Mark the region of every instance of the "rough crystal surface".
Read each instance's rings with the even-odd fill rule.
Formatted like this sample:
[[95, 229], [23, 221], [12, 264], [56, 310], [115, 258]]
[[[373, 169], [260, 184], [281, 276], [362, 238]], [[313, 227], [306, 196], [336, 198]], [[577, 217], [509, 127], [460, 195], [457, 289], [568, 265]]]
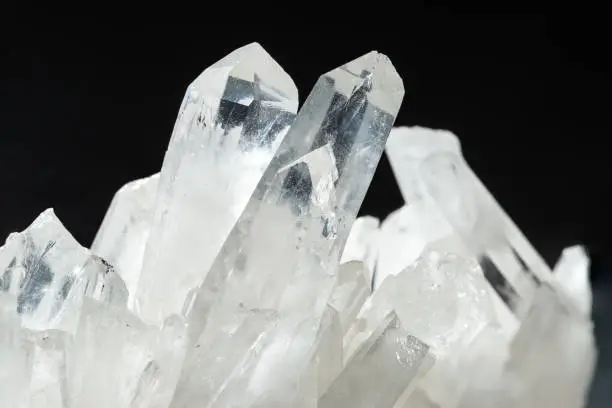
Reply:
[[[78, 244], [49, 209], [21, 233], [11, 234], [0, 250], [0, 406], [24, 408], [288, 408], [491, 408], [583, 408], [596, 357], [590, 313], [589, 257], [581, 246], [566, 249], [552, 272], [466, 164], [457, 137], [450, 132], [419, 128], [392, 128], [403, 97], [403, 83], [386, 55], [371, 52], [321, 76], [296, 117], [297, 93], [291, 79], [258, 44], [250, 44], [233, 52], [203, 72], [187, 90], [160, 174], [126, 184], [116, 193], [90, 251]], [[369, 216], [355, 218], [385, 146], [406, 204], [382, 221]]]

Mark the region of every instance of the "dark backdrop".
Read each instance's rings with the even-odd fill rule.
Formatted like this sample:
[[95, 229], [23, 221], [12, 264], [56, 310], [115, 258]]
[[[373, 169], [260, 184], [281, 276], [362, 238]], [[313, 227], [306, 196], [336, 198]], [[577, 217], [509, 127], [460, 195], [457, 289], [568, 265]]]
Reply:
[[[127, 181], [158, 171], [186, 85], [202, 70], [238, 46], [258, 40], [292, 76], [299, 88], [302, 101], [319, 75], [372, 49], [388, 54], [403, 77], [407, 94], [396, 124], [450, 129], [460, 136], [467, 160], [546, 259], [553, 263], [563, 247], [577, 243], [586, 244], [594, 259], [593, 278], [596, 293], [594, 311], [601, 356], [591, 407], [608, 407], [612, 401], [610, 331], [611, 296], [609, 195], [612, 187], [609, 154], [611, 82], [605, 26], [591, 21], [557, 22], [541, 18], [478, 17], [409, 19], [403, 28], [388, 30], [348, 21], [346, 27], [316, 25], [258, 30], [250, 25], [247, 30], [169, 23], [147, 28], [97, 24], [71, 29], [22, 27], [1, 45], [0, 118], [0, 235], [25, 228], [45, 207], [54, 207], [59, 217], [82, 244], [89, 245], [114, 191]], [[383, 217], [402, 203], [387, 161], [383, 158], [361, 212]]]

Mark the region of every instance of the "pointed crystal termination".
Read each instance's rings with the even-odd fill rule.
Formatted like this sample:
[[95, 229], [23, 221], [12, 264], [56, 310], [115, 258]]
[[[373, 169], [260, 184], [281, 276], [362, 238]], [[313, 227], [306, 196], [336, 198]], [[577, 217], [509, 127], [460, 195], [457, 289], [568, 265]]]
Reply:
[[13, 306], [18, 314], [22, 315], [23, 325], [28, 328], [42, 330], [57, 328], [72, 331], [78, 319], [78, 308], [72, 307], [74, 302], [81, 302], [84, 295], [108, 304], [125, 305], [127, 301], [127, 290], [123, 282], [110, 265], [100, 258], [92, 255], [75, 240], [56, 217], [52, 209], [43, 212], [24, 232], [10, 235], [4, 247], [0, 247], [0, 293], [6, 292], [17, 300]]
[[152, 176], [127, 183], [117, 191], [92, 244], [91, 251], [102, 257], [115, 267], [127, 286], [129, 294], [129, 305], [132, 305], [142, 267], [143, 257], [150, 230], [152, 224], [159, 179], [159, 173]]
[[[413, 263], [425, 249], [441, 241], [463, 241], [456, 237], [451, 226], [433, 201], [424, 191], [419, 175], [419, 167], [423, 160], [437, 152], [445, 151], [461, 154], [460, 143], [456, 136], [449, 132], [417, 127], [397, 127], [392, 130], [385, 149], [406, 204], [391, 214], [383, 221], [379, 235], [379, 249], [374, 286], [376, 289], [388, 275], [395, 275]], [[455, 246], [451, 247], [445, 245], [434, 247], [443, 251], [464, 253]]]
[[321, 76], [315, 85], [301, 109], [287, 136], [279, 148], [275, 162], [280, 167], [327, 143], [332, 145], [339, 176], [336, 184], [338, 215], [338, 243], [340, 247], [344, 246], [351, 226], [371, 181], [404, 96], [403, 82], [388, 57], [383, 54], [373, 51]]
[[419, 175], [419, 169], [423, 160], [435, 153], [448, 152], [460, 155], [461, 151], [460, 142], [456, 135], [448, 131], [432, 129], [417, 126], [413, 127], [397, 127], [393, 129], [385, 147], [386, 152], [395, 175], [400, 190], [405, 201], [409, 205], [426, 199], [423, 193]]
[[502, 297], [507, 297], [509, 292], [518, 295], [510, 297], [510, 305], [520, 317], [526, 310], [531, 302], [538, 283], [550, 280], [552, 275], [549, 267], [498, 203], [461, 157], [455, 154], [439, 153], [429, 157], [422, 163], [420, 171], [428, 193], [436, 202], [457, 233], [465, 239], [467, 247], [478, 257], [487, 277]]
[[389, 310], [394, 310], [401, 322], [404, 329], [427, 344], [435, 354], [442, 355], [453, 352], [457, 345], [469, 341], [482, 326], [494, 320], [494, 308], [490, 298], [486, 281], [477, 262], [473, 259], [457, 255], [427, 251], [416, 262], [396, 276], [388, 277], [368, 300], [345, 337], [345, 357], [350, 358]]
[[369, 216], [363, 216], [356, 219], [352, 226], [342, 253], [341, 263], [356, 261], [361, 261], [365, 267], [366, 279], [370, 288], [373, 282], [375, 267], [378, 254], [377, 246], [378, 235], [380, 223], [379, 219]]
[[[449, 132], [429, 130], [421, 128], [404, 128], [393, 134], [387, 147], [387, 153], [408, 206], [420, 200], [433, 200], [435, 207], [428, 206], [430, 211], [440, 211], [449, 225], [451, 234], [461, 237], [469, 251], [479, 258], [486, 276], [503, 298], [507, 299], [514, 311], [520, 315], [525, 311], [539, 281], [549, 280], [551, 273], [549, 267], [469, 167], [461, 155], [456, 136]], [[440, 229], [448, 228], [439, 222]]]
[[[328, 73], [321, 76], [300, 111], [262, 178], [242, 215], [220, 251], [207, 279], [185, 304], [185, 309], [190, 316], [190, 323], [203, 322], [237, 260], [244, 257], [245, 246], [251, 241], [257, 223], [264, 223], [266, 232], [270, 228], [295, 228], [294, 221], [283, 212], [275, 215], [262, 215], [272, 210], [257, 210], [270, 190], [279, 188], [281, 169], [292, 169], [288, 176], [295, 177], [301, 175], [304, 164], [294, 166], [310, 155], [309, 160], [330, 149], [335, 168], [334, 194], [312, 196], [319, 202], [318, 207], [327, 206], [325, 218], [327, 223], [323, 235], [310, 237], [313, 241], [299, 245], [313, 247], [320, 245], [317, 256], [325, 260], [328, 265], [337, 264], [352, 222], [355, 218], [370, 182], [401, 103], [404, 91], [401, 79], [386, 56], [372, 52]], [[295, 185], [285, 196], [296, 195], [292, 200], [307, 199], [311, 191]], [[277, 253], [264, 246], [258, 250], [263, 258], [276, 259], [275, 269], [281, 268]], [[190, 324], [191, 333], [200, 333], [197, 324]], [[308, 185], [308, 177], [297, 177]], [[316, 170], [313, 176], [320, 177], [321, 170]], [[286, 184], [296, 183], [289, 177]], [[268, 232], [261, 236], [274, 236]], [[293, 265], [295, 260], [287, 258]], [[256, 220], [263, 217], [268, 221]]]
[[320, 398], [318, 407], [323, 408], [350, 407], [368, 407], [393, 408], [395, 403], [411, 382], [430, 367], [431, 361], [427, 358], [429, 349], [427, 345], [404, 331], [398, 318], [394, 313], [390, 311], [380, 322], [377, 328], [359, 350], [349, 361], [342, 372], [331, 385], [325, 394]]
[[590, 286], [589, 275], [590, 260], [584, 248], [580, 246], [572, 246], [564, 249], [560, 258], [554, 268], [553, 273], [556, 280], [571, 298], [578, 309], [586, 316], [590, 316], [592, 305], [592, 294]]
[[298, 102], [296, 88], [291, 79], [260, 45], [254, 43], [236, 50], [206, 70], [189, 86], [179, 113], [162, 168], [153, 224], [145, 252], [142, 272], [136, 295], [135, 307], [146, 320], [160, 322], [167, 314], [180, 313], [187, 295], [202, 283], [214, 259], [243, 210], [294, 118]]
[[[328, 285], [322, 281], [329, 281], [336, 265], [330, 260], [328, 255], [335, 238], [334, 190], [333, 186], [337, 176], [331, 146], [327, 144], [279, 170], [262, 201], [250, 204], [229, 237], [202, 286], [185, 309], [189, 317], [191, 338], [198, 338], [210, 313], [215, 322], [222, 322], [224, 315], [235, 313], [236, 308], [279, 310], [284, 304], [294, 308], [322, 297]], [[311, 308], [305, 307], [302, 311], [312, 312]], [[295, 298], [291, 298], [292, 290], [296, 290]]]

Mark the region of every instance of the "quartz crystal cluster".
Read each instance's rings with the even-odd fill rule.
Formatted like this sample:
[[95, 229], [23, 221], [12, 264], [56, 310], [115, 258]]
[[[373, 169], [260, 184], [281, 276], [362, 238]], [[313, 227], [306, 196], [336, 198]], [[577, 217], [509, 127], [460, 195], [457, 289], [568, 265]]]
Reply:
[[[402, 81], [387, 57], [374, 51], [321, 76], [298, 112], [298, 93], [289, 75], [256, 43], [238, 49], [204, 71], [186, 90], [160, 173], [125, 185], [116, 193], [90, 251], [77, 243], [51, 210], [46, 210], [22, 233], [11, 234], [0, 251], [0, 407], [31, 408], [281, 408], [579, 408], [584, 406], [595, 360], [587, 254], [579, 246], [566, 249], [552, 272], [464, 161], [458, 139], [451, 132], [417, 128], [392, 128], [404, 95]], [[406, 204], [383, 220], [357, 215], [379, 160], [386, 151]]]

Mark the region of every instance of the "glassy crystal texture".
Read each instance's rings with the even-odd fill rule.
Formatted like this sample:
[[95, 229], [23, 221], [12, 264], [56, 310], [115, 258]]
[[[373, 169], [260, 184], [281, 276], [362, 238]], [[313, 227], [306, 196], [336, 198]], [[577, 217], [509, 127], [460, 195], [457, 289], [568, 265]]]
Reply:
[[116, 192], [92, 245], [92, 251], [104, 258], [110, 263], [116, 267], [118, 272], [126, 284], [130, 296], [129, 303], [132, 304], [142, 268], [142, 262], [153, 219], [159, 180], [159, 173], [150, 177], [129, 182]]
[[[452, 133], [421, 128], [391, 128], [403, 99], [403, 83], [387, 57], [374, 51], [321, 76], [296, 117], [297, 93], [289, 77], [258, 44], [243, 46], [203, 72], [187, 90], [160, 174], [126, 184], [116, 193], [90, 251], [79, 245], [50, 210], [43, 212], [23, 233], [11, 234], [0, 251], [0, 406], [31, 408], [245, 408], [491, 408], [583, 408], [596, 357], [590, 312], [593, 301], [588, 279], [589, 259], [583, 247], [566, 248], [552, 273], [465, 163], [457, 138]], [[385, 145], [406, 204], [383, 220], [356, 216]]]
[[[192, 337], [196, 342], [195, 349], [204, 348], [216, 356], [218, 328], [241, 310], [273, 310], [279, 313], [280, 322], [263, 345], [261, 355], [253, 360], [247, 396], [230, 396], [222, 392], [223, 398], [236, 398], [243, 404], [253, 403], [257, 406], [299, 406], [316, 402], [320, 388], [325, 388], [333, 377], [330, 356], [335, 355], [330, 349], [341, 352], [342, 333], [358, 310], [369, 290], [363, 265], [350, 264], [337, 274], [340, 252], [349, 232], [343, 225], [352, 223], [360, 206], [401, 102], [402, 84], [387, 58], [373, 52], [324, 75], [308, 98], [239, 220], [226, 241], [203, 284], [186, 305]], [[390, 96], [401, 95], [390, 101], [380, 97], [381, 88], [394, 90]], [[231, 389], [246, 380], [244, 373], [232, 380]], [[202, 375], [183, 371], [184, 381]], [[299, 343], [285, 344], [287, 338], [299, 338]], [[247, 350], [235, 349], [236, 354], [245, 354]], [[327, 319], [330, 313], [338, 317]]]
[[[434, 237], [438, 240], [445, 230], [461, 239], [466, 248], [479, 259], [485, 273], [502, 297], [512, 301], [512, 307], [519, 315], [528, 307], [538, 282], [550, 279], [550, 269], [470, 168], [460, 154], [457, 138], [450, 132], [427, 130], [420, 128], [399, 128], [392, 136], [387, 147], [387, 153], [408, 206], [425, 201], [425, 213], [438, 219], [432, 225], [435, 230], [443, 230]], [[430, 215], [436, 211], [440, 212], [444, 220], [437, 214]], [[424, 143], [427, 133], [430, 141]]]
[[121, 305], [127, 302], [128, 293], [124, 283], [111, 266], [100, 258], [91, 255], [89, 251], [78, 244], [57, 218], [52, 210], [45, 210], [24, 232], [10, 235], [5, 245], [0, 248], [0, 293], [4, 292], [16, 299], [15, 309], [17, 313], [23, 316], [23, 324], [28, 328], [44, 330], [54, 328], [73, 330], [78, 317], [72, 304], [81, 302], [84, 295], [111, 304]]
[[365, 270], [367, 281], [371, 287], [373, 281], [375, 268], [378, 255], [378, 233], [380, 222], [377, 218], [369, 216], [364, 216], [356, 219], [352, 226], [342, 253], [341, 262], [361, 261], [366, 268]]
[[257, 44], [250, 44], [235, 51], [207, 69], [189, 86], [179, 113], [161, 172], [153, 223], [145, 252], [143, 267], [136, 294], [136, 307], [143, 318], [153, 322], [159, 322], [168, 315], [181, 312], [187, 295], [203, 281], [215, 257], [244, 208], [259, 180], [292, 122], [297, 108], [297, 91], [291, 79], [273, 59]]

